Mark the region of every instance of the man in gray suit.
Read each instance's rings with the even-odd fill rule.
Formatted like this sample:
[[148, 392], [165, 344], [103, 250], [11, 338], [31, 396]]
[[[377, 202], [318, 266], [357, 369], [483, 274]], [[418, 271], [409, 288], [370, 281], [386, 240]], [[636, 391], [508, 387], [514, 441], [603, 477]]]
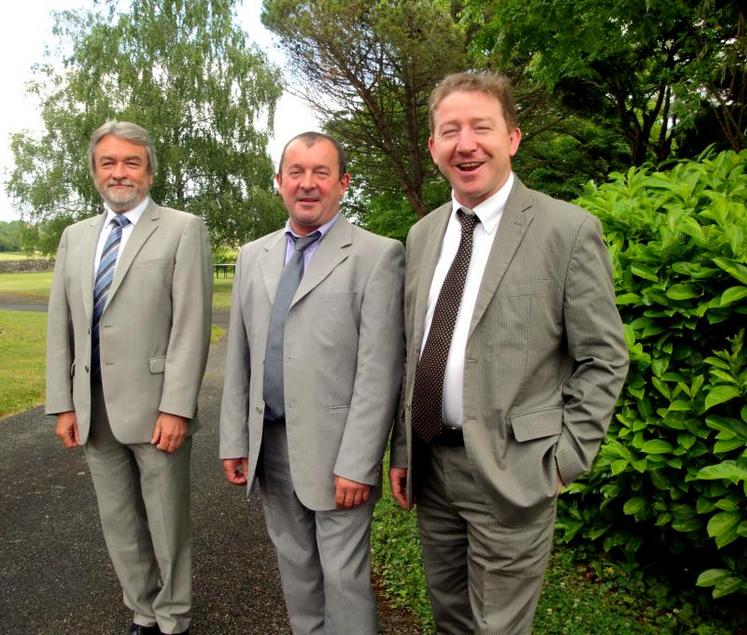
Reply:
[[402, 412], [393, 434], [390, 481], [395, 498], [405, 509], [416, 501], [428, 589], [439, 633], [529, 633], [551, 547], [558, 491], [590, 466], [604, 436], [627, 370], [627, 354], [613, 292], [609, 260], [598, 220], [581, 209], [526, 188], [512, 173], [511, 162], [521, 139], [508, 80], [500, 75], [462, 73], [446, 77], [431, 94], [429, 148], [433, 159], [452, 186], [452, 200], [413, 226], [407, 240], [405, 315], [407, 353]]
[[134, 614], [128, 633], [148, 634], [189, 632], [191, 604], [191, 534], [189, 469], [192, 433], [196, 427], [197, 398], [207, 358], [210, 332], [212, 281], [210, 245], [203, 222], [193, 215], [156, 205], [148, 196], [156, 169], [155, 149], [147, 130], [129, 122], [106, 122], [94, 132], [88, 149], [91, 174], [104, 202], [104, 213], [65, 228], [58, 248], [48, 311], [47, 383], [46, 414], [56, 415], [56, 432], [67, 449], [83, 445], [95, 488], [105, 540], [127, 604]]
[[377, 633], [376, 605], [370, 582], [370, 522], [374, 503], [380, 493], [381, 461], [396, 407], [403, 363], [402, 300], [404, 249], [399, 242], [378, 236], [350, 224], [337, 210], [349, 182], [343, 152], [338, 143], [327, 135], [312, 132], [299, 135], [285, 145], [276, 182], [289, 216], [285, 228], [243, 246], [237, 261], [234, 281], [221, 418], [221, 456], [228, 481], [252, 489], [259, 481], [268, 531], [277, 551], [280, 573], [291, 626], [295, 634], [364, 635]]

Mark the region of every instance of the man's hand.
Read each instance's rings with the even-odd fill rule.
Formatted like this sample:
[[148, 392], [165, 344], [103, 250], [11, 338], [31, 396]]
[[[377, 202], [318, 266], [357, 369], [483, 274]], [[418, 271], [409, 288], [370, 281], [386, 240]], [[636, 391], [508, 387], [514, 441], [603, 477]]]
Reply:
[[248, 476], [248, 458], [244, 457], [245, 458], [239, 458], [223, 459], [222, 462], [224, 472], [228, 481], [236, 485], [246, 485]]
[[390, 468], [389, 475], [390, 484], [393, 496], [399, 505], [404, 509], [409, 509], [406, 493], [406, 485], [408, 472], [407, 468], [398, 468]]
[[150, 443], [159, 449], [169, 453], [173, 453], [180, 448], [187, 436], [187, 420], [183, 417], [176, 415], [161, 412], [158, 417], [154, 427], [152, 438]]
[[56, 427], [55, 432], [62, 442], [65, 448], [72, 448], [80, 446], [80, 432], [75, 411], [68, 411], [57, 414], [56, 421]]
[[356, 507], [366, 502], [369, 498], [372, 486], [360, 483], [335, 475], [335, 500], [337, 509], [348, 509]]

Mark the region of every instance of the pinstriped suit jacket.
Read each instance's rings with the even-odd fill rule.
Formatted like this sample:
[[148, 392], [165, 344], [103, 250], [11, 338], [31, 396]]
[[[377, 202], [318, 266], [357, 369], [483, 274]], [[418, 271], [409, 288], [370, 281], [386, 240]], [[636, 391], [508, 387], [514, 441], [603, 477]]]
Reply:
[[[598, 219], [577, 207], [528, 189], [517, 178], [502, 216], [477, 297], [465, 354], [463, 409], [465, 448], [477, 482], [494, 502], [497, 519], [507, 525], [525, 524], [555, 499], [558, 472], [566, 485], [590, 466], [603, 439], [626, 374], [628, 361], [621, 321], [615, 306], [610, 264]], [[415, 369], [423, 336], [428, 294], [451, 209], [451, 203], [438, 208], [413, 226], [407, 239], [405, 294], [405, 324], [407, 343], [407, 360], [399, 419], [392, 438], [392, 467], [409, 467], [407, 493], [412, 501], [412, 485], [417, 476], [412, 459], [411, 406]]]

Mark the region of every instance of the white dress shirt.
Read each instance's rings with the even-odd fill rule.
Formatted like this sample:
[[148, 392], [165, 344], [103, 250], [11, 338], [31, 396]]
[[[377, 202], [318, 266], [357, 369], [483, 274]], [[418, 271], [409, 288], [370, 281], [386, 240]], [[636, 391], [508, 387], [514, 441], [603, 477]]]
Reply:
[[[132, 209], [122, 213], [131, 222], [123, 228], [119, 248], [119, 255], [123, 252], [126, 243], [133, 231], [135, 226], [141, 217], [150, 199], [147, 196], [141, 203]], [[99, 265], [104, 246], [109, 235], [114, 228], [111, 221], [118, 215], [111, 210], [108, 205], [105, 205], [106, 215], [99, 237], [94, 262], [93, 275], [95, 284], [96, 275]], [[115, 273], [119, 260], [119, 256], [115, 265]]]
[[[454, 428], [462, 427], [462, 411], [464, 362], [469, 330], [476, 300], [482, 279], [507, 199], [514, 182], [514, 176], [512, 172], [506, 182], [499, 190], [472, 210], [481, 221], [474, 228], [472, 254], [445, 370], [443, 401], [443, 419], [446, 426]], [[425, 318], [424, 337], [421, 346], [421, 354], [429, 333], [434, 310], [442, 286], [451, 264], [457, 253], [461, 237], [461, 225], [455, 214], [461, 208], [469, 209], [458, 201], [452, 191], [452, 211], [448, 222], [428, 296], [428, 307]]]

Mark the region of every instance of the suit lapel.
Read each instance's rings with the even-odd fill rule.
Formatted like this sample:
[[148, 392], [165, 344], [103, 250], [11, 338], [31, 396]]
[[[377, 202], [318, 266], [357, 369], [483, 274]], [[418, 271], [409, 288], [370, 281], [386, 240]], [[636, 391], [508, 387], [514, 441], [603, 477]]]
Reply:
[[347, 258], [346, 248], [352, 243], [352, 227], [347, 219], [340, 215], [328, 232], [322, 239], [318, 249], [314, 254], [304, 275], [292, 302], [291, 307], [299, 301], [319, 284], [343, 261]]
[[139, 220], [135, 225], [132, 233], [126, 243], [124, 249], [120, 255], [119, 255], [112, 284], [108, 294], [107, 306], [111, 303], [112, 299], [133, 262], [134, 259], [148, 238], [157, 228], [160, 217], [160, 212], [159, 207], [150, 200]]
[[81, 286], [84, 312], [89, 322], [92, 318], [93, 304], [94, 262], [99, 238], [106, 215], [106, 212], [89, 219], [89, 228], [84, 237], [85, 242], [81, 245], [80, 252], [81, 256], [84, 260], [81, 268], [82, 274], [82, 282]]
[[447, 203], [430, 213], [438, 217], [431, 227], [428, 235], [424, 239], [423, 251], [418, 268], [418, 281], [416, 287], [416, 294], [413, 311], [415, 332], [413, 340], [414, 350], [419, 351], [421, 347], [428, 304], [428, 298], [433, 277], [438, 262], [445, 233], [451, 213], [451, 203]]
[[275, 237], [269, 241], [265, 247], [265, 253], [259, 264], [262, 277], [268, 296], [269, 303], [273, 303], [280, 276], [283, 270], [286, 250], [286, 239], [284, 230], [280, 230]]
[[475, 304], [470, 326], [470, 336], [481, 319], [501, 282], [512, 259], [533, 219], [528, 189], [517, 178], [505, 206], [503, 214], [491, 249]]

